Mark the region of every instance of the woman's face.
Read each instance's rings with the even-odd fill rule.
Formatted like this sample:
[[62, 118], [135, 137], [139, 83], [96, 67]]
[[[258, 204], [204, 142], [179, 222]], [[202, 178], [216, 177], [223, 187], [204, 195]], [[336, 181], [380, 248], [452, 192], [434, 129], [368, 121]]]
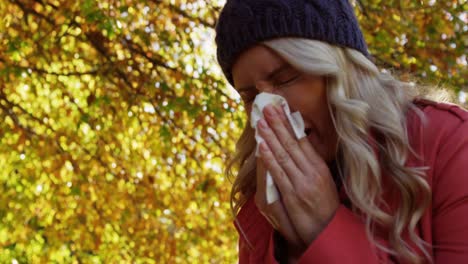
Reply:
[[280, 95], [286, 99], [289, 105], [291, 112], [299, 111], [304, 119], [305, 129], [308, 139], [319, 154], [326, 162], [333, 160], [336, 153], [337, 135], [332, 121], [327, 103], [326, 85], [325, 77], [308, 74], [303, 73], [290, 65], [284, 60], [270, 49], [262, 45], [258, 45], [242, 53], [234, 65], [232, 70], [234, 85], [244, 101], [246, 109], [250, 119], [251, 107], [256, 95], [261, 92], [266, 92]]

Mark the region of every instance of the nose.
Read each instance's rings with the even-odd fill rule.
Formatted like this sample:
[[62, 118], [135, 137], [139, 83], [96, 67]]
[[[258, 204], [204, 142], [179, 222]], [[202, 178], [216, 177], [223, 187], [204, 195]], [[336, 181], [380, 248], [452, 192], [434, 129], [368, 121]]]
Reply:
[[290, 99], [288, 96], [279, 89], [275, 89], [275, 87], [271, 84], [267, 82], [263, 81], [259, 81], [255, 86], [259, 93], [264, 92], [278, 95], [284, 97], [288, 105], [291, 112], [296, 112], [297, 110], [293, 104], [291, 104]]
[[263, 92], [270, 93], [275, 93], [274, 89], [275, 90], [273, 85], [265, 81], [258, 81], [255, 85], [256, 89], [260, 92], [259, 93]]

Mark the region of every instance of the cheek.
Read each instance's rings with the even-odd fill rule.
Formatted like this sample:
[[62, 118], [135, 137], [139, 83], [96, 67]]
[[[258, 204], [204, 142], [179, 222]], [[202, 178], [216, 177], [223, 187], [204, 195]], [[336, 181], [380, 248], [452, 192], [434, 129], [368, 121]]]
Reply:
[[244, 109], [245, 109], [244, 111], [247, 117], [248, 122], [250, 123], [250, 117], [252, 109], [252, 103], [247, 103], [249, 104], [244, 104]]
[[245, 111], [249, 118], [250, 118], [250, 114], [252, 110], [252, 103], [247, 103], [249, 104], [244, 104]]
[[328, 112], [328, 108], [326, 95], [321, 88], [313, 87], [306, 85], [301, 85], [285, 91], [283, 93], [289, 104], [290, 104], [291, 110], [300, 111], [305, 115], [322, 116], [324, 112]]
[[322, 129], [326, 131], [326, 134], [333, 134], [334, 126], [332, 119], [332, 114], [329, 109], [326, 99], [325, 99], [320, 102], [317, 102], [317, 107], [314, 112], [318, 120], [317, 121], [321, 127]]
[[328, 105], [327, 97], [325, 89], [322, 87], [301, 86], [303, 87], [297, 87], [298, 89], [294, 93], [288, 94], [288, 102], [290, 103], [291, 111], [300, 111], [304, 119], [306, 119], [311, 122], [312, 122], [314, 126], [324, 134], [329, 134], [334, 127]]

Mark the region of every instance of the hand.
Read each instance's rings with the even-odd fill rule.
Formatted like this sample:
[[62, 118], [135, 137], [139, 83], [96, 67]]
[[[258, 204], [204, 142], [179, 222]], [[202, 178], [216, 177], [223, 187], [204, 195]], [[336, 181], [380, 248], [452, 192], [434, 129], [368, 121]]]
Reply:
[[[277, 220], [279, 227], [286, 222], [286, 228], [278, 227], [281, 234], [289, 241], [289, 238], [295, 238], [294, 232], [290, 231], [287, 219], [303, 243], [308, 246], [326, 226], [332, 218], [339, 205], [339, 199], [335, 184], [326, 163], [317, 153], [306, 137], [299, 140], [296, 139], [282, 109], [269, 105], [263, 110], [266, 120], [259, 120], [260, 135], [266, 140], [260, 146], [261, 158], [272, 177], [281, 195], [281, 203], [269, 205], [260, 205], [259, 209], [266, 215]], [[265, 186], [265, 182], [257, 183], [257, 188]]]
[[293, 248], [306, 248], [293, 226], [288, 216], [283, 203], [280, 199], [271, 204], [267, 204], [266, 199], [266, 169], [264, 163], [259, 157], [257, 160], [256, 175], [257, 181], [255, 197], [255, 202], [260, 211], [270, 223], [274, 229], [278, 230]]

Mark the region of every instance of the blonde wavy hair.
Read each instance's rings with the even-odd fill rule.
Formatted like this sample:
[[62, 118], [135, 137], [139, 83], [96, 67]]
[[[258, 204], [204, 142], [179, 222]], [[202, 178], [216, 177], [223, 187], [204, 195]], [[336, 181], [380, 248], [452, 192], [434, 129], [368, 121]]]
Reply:
[[[339, 170], [341, 175], [347, 176], [343, 183], [355, 212], [360, 211], [364, 217], [368, 237], [377, 247], [398, 259], [416, 263], [424, 261], [410, 245], [411, 242], [432, 262], [426, 243], [415, 233], [415, 227], [430, 203], [431, 190], [424, 177], [424, 168], [412, 168], [404, 166], [409, 154], [417, 155], [412, 150], [409, 143], [406, 124], [407, 112], [413, 111], [423, 118], [422, 114], [412, 102], [417, 95], [417, 91], [413, 85], [399, 81], [389, 73], [380, 71], [371, 61], [359, 52], [352, 49], [333, 46], [323, 42], [306, 39], [292, 38], [280, 38], [261, 43], [270, 48], [293, 66], [306, 73], [327, 77], [327, 98], [330, 111], [338, 136]], [[256, 187], [256, 172], [255, 141], [253, 129], [247, 125], [236, 145], [236, 152], [227, 164], [226, 173], [230, 179], [235, 178], [231, 193], [231, 208], [235, 216], [250, 196], [254, 194]], [[382, 176], [381, 170], [386, 172], [400, 199], [397, 209], [391, 213], [383, 198]], [[389, 247], [378, 242], [374, 232], [377, 225], [390, 229], [385, 240], [389, 241]], [[379, 152], [379, 161], [375, 154], [373, 147], [377, 147]], [[406, 231], [409, 235], [409, 242], [402, 237]]]

